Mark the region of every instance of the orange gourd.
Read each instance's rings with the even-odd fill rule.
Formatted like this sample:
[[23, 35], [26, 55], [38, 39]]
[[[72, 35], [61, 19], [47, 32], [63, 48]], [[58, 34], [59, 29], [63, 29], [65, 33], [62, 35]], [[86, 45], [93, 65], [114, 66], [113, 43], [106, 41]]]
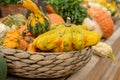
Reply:
[[26, 51], [27, 50], [30, 43], [30, 40], [36, 38], [28, 31], [27, 26], [28, 25], [21, 25], [19, 29], [18, 30], [19, 33], [21, 38], [20, 37], [19, 44], [19, 49], [21, 50], [25, 50]]
[[101, 9], [99, 8], [93, 7], [88, 9], [88, 13], [95, 21], [96, 19], [96, 21], [100, 26], [101, 30], [102, 28], [103, 34], [104, 39], [105, 38], [109, 38], [112, 34], [114, 30], [114, 25], [113, 21], [111, 17], [108, 13]]
[[56, 24], [65, 23], [65, 22], [61, 16], [55, 13], [49, 13], [51, 14], [47, 14], [47, 15], [50, 20], [51, 25], [52, 24]]
[[50, 21], [50, 24], [56, 24], [65, 23], [64, 19], [59, 15], [56, 13], [55, 12], [53, 8], [52, 9], [51, 5], [47, 4], [49, 5], [46, 5], [46, 9], [48, 13], [47, 15]]
[[19, 26], [19, 27], [18, 31], [21, 36], [26, 29], [27, 29], [27, 25], [26, 24], [24, 25]]
[[31, 43], [28, 45], [27, 52], [36, 52], [36, 50], [35, 45], [34, 47], [32, 43]]
[[12, 30], [8, 32], [5, 37], [5, 41], [4, 41], [2, 46], [14, 49], [18, 49], [19, 47], [19, 42], [20, 36], [18, 32], [16, 31], [18, 30]]
[[24, 39], [20, 39], [19, 42], [19, 49], [22, 50], [26, 51], [28, 47], [29, 43], [30, 42], [28, 42]]

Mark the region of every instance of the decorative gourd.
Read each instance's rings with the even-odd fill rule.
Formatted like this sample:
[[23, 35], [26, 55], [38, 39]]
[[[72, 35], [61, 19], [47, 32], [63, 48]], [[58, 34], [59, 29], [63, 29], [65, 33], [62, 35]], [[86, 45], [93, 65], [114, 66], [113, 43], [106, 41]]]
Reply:
[[19, 26], [18, 33], [22, 36], [24, 32], [27, 28], [27, 25], [26, 24], [24, 25]]
[[[85, 17], [87, 17], [87, 13], [86, 10], [87, 10], [83, 5], [83, 1], [85, 0], [62, 0], [58, 1], [58, 0], [57, 1], [53, 0], [44, 0], [44, 1], [47, 5], [51, 5], [50, 6], [47, 6], [49, 7], [49, 13], [50, 12], [54, 12], [51, 10], [50, 9], [52, 5], [52, 7], [55, 12], [56, 13], [63, 17], [63, 18], [66, 22], [67, 17], [71, 17], [71, 22], [77, 24], [81, 24]], [[48, 8], [45, 8], [47, 9], [48, 9]]]
[[18, 30], [12, 30], [8, 32], [5, 37], [5, 41], [4, 41], [2, 46], [14, 49], [18, 49], [19, 47], [19, 42], [20, 36], [18, 32], [16, 31]]
[[7, 72], [7, 64], [5, 60], [1, 54], [0, 57], [0, 80], [6, 80]]
[[[101, 9], [99, 8], [93, 7], [88, 9], [88, 13], [90, 16], [91, 18], [92, 16], [92, 21], [91, 20], [87, 20], [86, 22], [83, 22], [90, 27], [92, 27], [91, 31], [92, 30], [100, 33], [102, 37], [107, 39], [108, 38], [111, 36], [114, 31], [114, 25], [113, 21], [111, 17], [108, 13]], [[94, 22], [92, 23], [93, 20], [94, 21], [96, 22]]]
[[0, 18], [0, 20], [1, 22], [3, 18]]
[[62, 16], [58, 15], [60, 14], [55, 13], [54, 9], [50, 6], [52, 5], [47, 4], [49, 5], [46, 5], [46, 9], [48, 13], [47, 15], [50, 20], [50, 24], [56, 24], [65, 23], [64, 18], [63, 20]]
[[19, 49], [22, 50], [26, 51], [28, 47], [29, 43], [30, 42], [28, 42], [23, 38], [22, 37], [19, 41]]
[[47, 14], [48, 18], [50, 19], [50, 23], [53, 24], [58, 24], [65, 23], [65, 22], [61, 16], [55, 13], [49, 13], [51, 14]]
[[9, 15], [3, 18], [1, 22], [7, 26], [12, 27], [13, 25], [17, 26], [17, 27], [26, 23], [26, 17], [21, 14], [17, 14], [13, 15]]
[[38, 48], [42, 51], [47, 51], [62, 52], [76, 50], [80, 50], [88, 46], [90, 46], [96, 44], [98, 41], [99, 43], [100, 37], [100, 35], [98, 33], [90, 31], [84, 30], [86, 29], [81, 28], [81, 26], [78, 26], [74, 24], [70, 24], [69, 18], [66, 25], [64, 24], [59, 24], [55, 25], [56, 27], [56, 28], [45, 33], [40, 35], [33, 41], [33, 45], [37, 48]]
[[0, 22], [0, 39], [11, 29], [5, 25], [4, 24]]
[[21, 2], [22, 4], [22, 6], [31, 11], [30, 15], [29, 15], [27, 23], [28, 25], [27, 24], [28, 28], [28, 29], [33, 35], [38, 36], [38, 35], [47, 31], [48, 31], [48, 27], [50, 23], [48, 18], [40, 8], [38, 7], [37, 6], [32, 0], [21, 0], [20, 4]]
[[31, 40], [35, 38], [27, 29], [27, 25], [21, 25], [19, 29], [17, 30], [20, 35], [19, 44], [19, 49], [22, 50], [26, 51], [31, 41]]
[[[96, 7], [100, 7], [99, 6], [100, 5], [108, 9], [113, 17], [116, 13], [116, 9], [115, 2], [114, 0], [84, 0], [84, 5], [86, 5], [90, 7], [92, 7], [88, 4], [92, 2], [93, 3], [94, 3], [96, 4], [92, 6]], [[104, 10], [105, 10], [105, 9], [104, 8]], [[98, 5], [98, 4], [99, 4], [99, 5]]]
[[27, 52], [36, 52], [36, 47], [32, 45], [34, 44], [31, 43], [28, 45]]

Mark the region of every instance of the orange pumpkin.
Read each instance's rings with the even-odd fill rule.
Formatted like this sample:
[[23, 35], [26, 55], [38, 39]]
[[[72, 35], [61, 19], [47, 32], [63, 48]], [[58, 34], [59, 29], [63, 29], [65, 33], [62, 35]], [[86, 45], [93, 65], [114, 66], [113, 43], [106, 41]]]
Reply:
[[96, 21], [99, 25], [103, 32], [103, 38], [109, 38], [112, 34], [114, 30], [114, 25], [113, 21], [111, 17], [108, 13], [101, 9], [99, 8], [93, 7], [88, 9], [88, 13], [95, 21], [96, 19]]
[[59, 15], [55, 13], [49, 13], [51, 14], [47, 14], [47, 15], [50, 20], [51, 24], [56, 24], [65, 23], [64, 19]]
[[55, 12], [53, 8], [52, 9], [51, 5], [47, 4], [49, 5], [46, 5], [46, 9], [48, 13], [47, 15], [50, 20], [51, 24], [56, 24], [65, 23], [64, 19], [59, 15], [56, 13]]

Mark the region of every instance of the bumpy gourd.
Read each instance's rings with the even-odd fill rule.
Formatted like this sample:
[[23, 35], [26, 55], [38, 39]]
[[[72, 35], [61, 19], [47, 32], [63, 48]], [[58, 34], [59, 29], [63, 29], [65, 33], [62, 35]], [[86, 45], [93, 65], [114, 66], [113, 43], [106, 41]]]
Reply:
[[80, 26], [78, 26], [74, 24], [58, 24], [53, 26], [57, 27], [56, 28], [45, 33], [40, 35], [33, 41], [33, 45], [37, 48], [38, 48], [43, 51], [47, 51], [60, 52], [71, 51], [75, 50], [79, 50], [83, 49], [88, 46], [91, 46], [97, 43], [97, 41], [98, 43], [100, 39], [100, 35], [98, 33], [90, 31], [88, 31], [84, 29]]
[[5, 37], [5, 40], [2, 46], [14, 49], [18, 49], [19, 47], [19, 42], [20, 36], [18, 32], [16, 31], [18, 30], [12, 30], [8, 32]]
[[45, 12], [41, 12], [43, 11], [38, 7], [37, 6], [32, 0], [21, 0], [22, 6], [31, 11], [31, 13], [29, 15], [27, 23], [28, 25], [27, 24], [28, 28], [28, 29], [33, 35], [37, 36], [42, 33], [46, 32], [48, 29], [48, 27], [50, 23], [48, 17], [43, 13]]
[[21, 25], [19, 29], [17, 30], [20, 35], [19, 44], [19, 49], [21, 50], [25, 50], [26, 51], [29, 45], [31, 40], [35, 38], [27, 29], [27, 26], [25, 25]]

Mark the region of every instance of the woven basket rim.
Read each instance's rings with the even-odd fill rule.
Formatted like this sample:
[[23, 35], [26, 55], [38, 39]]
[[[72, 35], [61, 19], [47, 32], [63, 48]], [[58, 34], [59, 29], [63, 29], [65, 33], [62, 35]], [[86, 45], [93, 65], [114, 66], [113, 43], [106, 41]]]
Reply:
[[[31, 78], [56, 78], [61, 77], [72, 74], [73, 73], [82, 68], [91, 58], [91, 47], [87, 47], [81, 50], [77, 51], [61, 52], [51, 53], [53, 52], [29, 52], [21, 50], [7, 48], [3, 46], [0, 46], [0, 50], [1, 54], [5, 57], [8, 64], [8, 69], [10, 70], [8, 70], [10, 74], [22, 77]], [[37, 59], [34, 58], [38, 57], [37, 58]], [[35, 75], [38, 74], [37, 76]], [[22, 53], [24, 54], [21, 54]], [[41, 58], [38, 58], [39, 57]], [[31, 65], [33, 66], [30, 66]], [[37, 70], [39, 71], [36, 71]], [[21, 74], [22, 73], [24, 74]]]
[[21, 50], [8, 48], [3, 46], [0, 46], [0, 50], [1, 48], [4, 49], [2, 48], [7, 49], [13, 50], [17, 52], [23, 52], [30, 53], [34, 54], [32, 53], [37, 54], [61, 54], [66, 53], [64, 54], [69, 53], [82, 52], [80, 51], [85, 50], [91, 47], [87, 47], [81, 50], [75, 51], [62, 52], [29, 52]]

